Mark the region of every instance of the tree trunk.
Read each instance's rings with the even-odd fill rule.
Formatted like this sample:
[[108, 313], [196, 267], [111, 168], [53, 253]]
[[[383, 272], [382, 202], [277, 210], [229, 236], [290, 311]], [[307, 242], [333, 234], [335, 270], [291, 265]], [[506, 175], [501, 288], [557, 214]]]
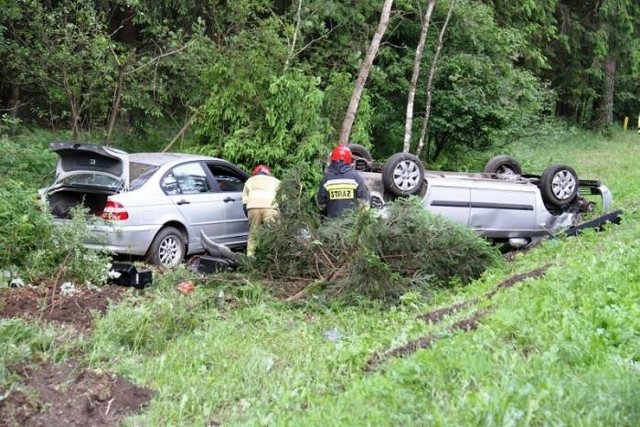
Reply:
[[423, 55], [424, 46], [426, 41], [432, 13], [436, 3], [436, 0], [429, 0], [425, 14], [423, 19], [420, 38], [417, 46], [413, 64], [413, 70], [409, 88], [406, 112], [404, 141], [403, 148], [403, 152], [409, 152], [410, 148], [412, 132], [414, 103], [416, 88], [420, 72], [420, 67]]
[[604, 92], [601, 101], [600, 107], [598, 110], [598, 123], [601, 125], [611, 125], [613, 121], [614, 92], [615, 88], [616, 58], [609, 54], [605, 59], [604, 70]]
[[382, 38], [388, 25], [393, 0], [385, 0], [383, 6], [379, 23], [368, 50], [365, 59], [361, 65], [352, 96], [342, 126], [339, 141], [340, 146], [348, 144], [349, 138], [362, 93], [371, 67], [378, 50]]
[[17, 119], [19, 111], [20, 103], [20, 92], [18, 84], [11, 84], [11, 98], [8, 105], [10, 112], [12, 119]]
[[427, 94], [427, 98], [423, 123], [419, 140], [418, 146], [416, 150], [416, 156], [419, 157], [425, 144], [427, 127], [430, 118], [432, 99], [432, 88], [436, 67], [443, 45], [444, 34], [449, 22], [457, 0], [451, 0], [445, 21], [439, 33], [436, 51], [434, 55], [430, 70], [426, 87]]
[[125, 73], [125, 67], [128, 62], [124, 64], [118, 64], [118, 76], [114, 93], [106, 130], [105, 135], [105, 144], [109, 145], [111, 140], [112, 135], [115, 124], [115, 122], [119, 112], [120, 104], [122, 97], [122, 91], [124, 83]]

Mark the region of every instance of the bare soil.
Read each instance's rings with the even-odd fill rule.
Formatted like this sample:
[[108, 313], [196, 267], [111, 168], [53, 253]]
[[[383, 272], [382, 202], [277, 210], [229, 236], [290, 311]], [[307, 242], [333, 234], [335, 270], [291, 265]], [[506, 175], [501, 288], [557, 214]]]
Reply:
[[97, 288], [76, 287], [74, 292], [66, 295], [61, 293], [59, 287], [51, 284], [36, 286], [27, 286], [19, 288], [10, 288], [0, 289], [0, 318], [18, 317], [28, 321], [46, 321], [61, 322], [73, 326], [80, 331], [90, 330], [93, 323], [93, 312], [100, 316], [106, 312], [110, 302], [116, 302], [122, 299], [129, 289], [124, 287], [113, 285]]
[[[11, 378], [10, 385], [0, 386], [0, 396], [5, 396], [0, 401], [0, 427], [11, 426], [118, 426], [124, 418], [132, 415], [146, 406], [154, 393], [146, 388], [136, 386], [126, 379], [108, 372], [87, 369], [73, 359], [62, 363], [28, 361], [8, 368]], [[95, 316], [103, 315], [111, 304], [125, 298], [130, 289], [115, 285], [98, 288], [76, 287], [72, 293], [63, 294], [58, 286], [51, 283], [38, 286], [0, 289], [0, 318], [21, 318], [28, 322], [59, 323], [70, 326], [79, 332], [90, 333]]]
[[[11, 372], [19, 378], [20, 384], [14, 386], [7, 397], [0, 402], [0, 426], [116, 426], [126, 417], [131, 415], [143, 408], [151, 399], [153, 392], [148, 389], [136, 386], [124, 378], [104, 372], [85, 369], [71, 360], [61, 364], [19, 365], [11, 368]], [[3, 395], [8, 391], [2, 390]]]

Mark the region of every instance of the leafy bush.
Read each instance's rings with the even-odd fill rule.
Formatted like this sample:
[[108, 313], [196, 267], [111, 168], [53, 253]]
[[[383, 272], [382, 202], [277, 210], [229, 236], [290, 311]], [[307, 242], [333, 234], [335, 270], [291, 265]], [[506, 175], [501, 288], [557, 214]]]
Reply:
[[45, 243], [51, 241], [53, 234], [53, 226], [50, 217], [39, 210], [33, 192], [26, 188], [26, 185], [13, 179], [7, 179], [0, 189], [0, 267], [15, 266], [23, 266], [29, 254], [44, 247]]
[[55, 168], [56, 155], [45, 147], [47, 141], [30, 138], [27, 142], [22, 136], [18, 142], [5, 136], [0, 136], [0, 175], [5, 179], [19, 180], [33, 188], [37, 188], [48, 184], [52, 179]]
[[86, 248], [84, 244], [90, 232], [88, 228], [93, 218], [86, 211], [79, 207], [71, 211], [71, 222], [53, 228], [53, 232], [50, 240], [45, 242], [34, 251], [28, 254], [25, 268], [28, 275], [32, 277], [57, 277], [59, 281], [73, 281], [81, 283], [88, 282], [97, 285], [104, 284], [107, 279], [111, 259], [110, 254], [103, 251]]
[[[383, 214], [376, 210], [353, 211], [333, 220], [321, 220], [319, 214], [298, 208], [303, 205], [297, 200], [287, 199], [281, 202], [282, 213], [278, 221], [264, 227], [260, 232], [253, 267], [280, 286], [283, 281], [303, 280], [315, 284], [324, 284], [331, 295], [388, 300], [394, 300], [407, 291], [429, 291], [438, 286], [446, 286], [454, 282], [467, 283], [476, 278], [487, 268], [498, 261], [498, 253], [488, 242], [466, 227], [426, 211], [418, 198], [413, 197], [392, 202]], [[290, 185], [288, 178], [283, 181], [284, 186]]]
[[73, 211], [73, 220], [67, 225], [55, 228], [52, 219], [35, 200], [34, 192], [21, 182], [9, 179], [0, 190], [0, 268], [12, 271], [13, 274], [19, 274], [30, 280], [46, 277], [56, 277], [59, 281], [68, 280], [80, 282], [88, 281], [95, 284], [102, 284], [106, 279], [109, 266], [109, 255], [85, 247], [83, 243], [87, 236], [87, 219], [81, 210]]

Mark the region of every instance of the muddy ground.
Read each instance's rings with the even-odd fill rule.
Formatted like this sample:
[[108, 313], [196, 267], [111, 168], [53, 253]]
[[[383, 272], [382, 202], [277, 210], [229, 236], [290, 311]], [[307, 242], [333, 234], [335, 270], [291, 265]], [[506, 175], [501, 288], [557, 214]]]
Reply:
[[[133, 384], [125, 378], [106, 372], [89, 369], [74, 359], [59, 363], [31, 361], [7, 367], [12, 378], [9, 386], [0, 386], [0, 426], [117, 426], [124, 419], [143, 409], [153, 396], [153, 391]], [[20, 318], [30, 322], [62, 324], [80, 333], [91, 333], [94, 317], [104, 314], [111, 303], [118, 302], [136, 289], [113, 285], [97, 288], [76, 287], [70, 293], [52, 284], [0, 289], [0, 318]], [[536, 278], [544, 275], [550, 266], [546, 266], [508, 278], [480, 297], [420, 315], [421, 320], [435, 325], [455, 313], [470, 310], [469, 316], [454, 323], [444, 330], [447, 334], [472, 331], [478, 327], [482, 319], [491, 310], [473, 310], [481, 300], [490, 300], [500, 290], [511, 287], [529, 278]], [[442, 338], [443, 334], [432, 334], [409, 342], [402, 346], [374, 354], [365, 364], [365, 371], [372, 371], [390, 359], [407, 356], [420, 349], [430, 348], [435, 341]]]
[[[124, 378], [111, 373], [89, 369], [76, 360], [68, 360], [64, 363], [40, 362], [31, 361], [7, 367], [11, 380], [10, 385], [0, 386], [0, 426], [118, 426], [123, 419], [136, 413], [146, 406], [153, 395], [153, 391], [136, 385]], [[51, 284], [34, 287], [10, 288], [0, 289], [0, 318], [20, 318], [32, 322], [62, 324], [80, 333], [90, 333], [94, 317], [105, 313], [110, 303], [120, 301], [131, 289], [115, 285], [98, 288], [75, 287], [69, 291]]]

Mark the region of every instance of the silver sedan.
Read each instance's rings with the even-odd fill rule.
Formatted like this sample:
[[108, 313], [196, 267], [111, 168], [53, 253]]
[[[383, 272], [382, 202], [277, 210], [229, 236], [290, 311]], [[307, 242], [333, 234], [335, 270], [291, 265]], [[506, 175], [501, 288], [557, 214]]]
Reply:
[[47, 203], [56, 224], [68, 223], [73, 208], [81, 204], [98, 219], [90, 224], [90, 236], [86, 243], [88, 247], [105, 250], [118, 254], [141, 255], [150, 263], [170, 267], [178, 265], [187, 255], [204, 252], [201, 233], [218, 243], [234, 248], [246, 246], [248, 231], [248, 221], [242, 207], [242, 190], [248, 174], [229, 162], [218, 158], [197, 155], [170, 153], [129, 153], [104, 146], [73, 142], [55, 142], [50, 148], [59, 155], [55, 179], [51, 186], [40, 190], [40, 195]]

